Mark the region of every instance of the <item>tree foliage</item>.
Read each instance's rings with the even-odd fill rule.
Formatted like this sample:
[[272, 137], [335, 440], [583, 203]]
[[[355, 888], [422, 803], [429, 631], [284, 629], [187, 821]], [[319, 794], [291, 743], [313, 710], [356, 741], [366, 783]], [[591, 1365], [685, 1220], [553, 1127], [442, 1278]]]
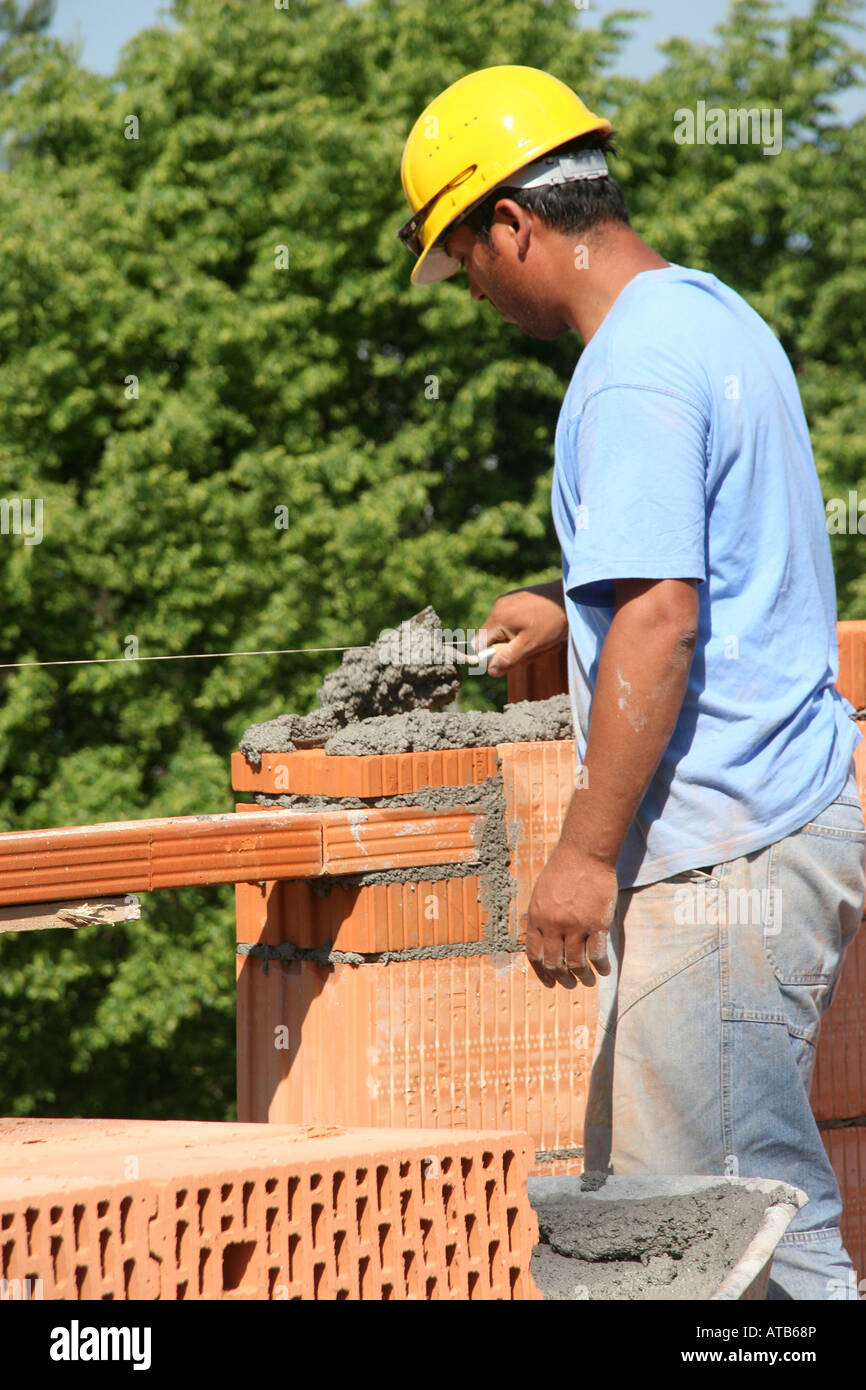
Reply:
[[[285, 10], [247, 0], [174, 0], [175, 29], [151, 28], [129, 42], [112, 78], [85, 71], [61, 42], [25, 31], [2, 50], [12, 85], [0, 98], [0, 127], [9, 165], [0, 176], [0, 460], [5, 498], [42, 499], [43, 539], [0, 535], [1, 632], [6, 662], [358, 644], [432, 602], [449, 628], [477, 626], [498, 591], [554, 573], [559, 558], [548, 513], [553, 431], [560, 400], [580, 348], [575, 338], [536, 343], [471, 299], [463, 279], [415, 291], [395, 231], [405, 215], [398, 171], [403, 141], [420, 109], [443, 87], [474, 67], [517, 61], [554, 71], [615, 122], [621, 154], [615, 165], [637, 227], [667, 258], [713, 271], [745, 295], [778, 332], [798, 371], [826, 496], [862, 487], [866, 470], [864, 124], [842, 125], [831, 103], [858, 75], [849, 29], [854, 0], [815, 0], [809, 18], [779, 22], [771, 5], [738, 0], [712, 43], [668, 42], [663, 72], [644, 82], [612, 77], [610, 65], [632, 22], [626, 10], [597, 23], [567, 0], [511, 0], [492, 17], [487, 0], [293, 0]], [[146, 898], [142, 924], [0, 939], [5, 1111], [230, 1117], [234, 1099], [232, 893], [185, 891]], [[70, 666], [0, 671], [0, 829], [230, 809], [228, 758], [247, 722], [310, 707], [331, 655]], [[782, 108], [786, 145], [774, 158], [754, 146], [678, 146], [673, 113], [697, 103]], [[863, 613], [866, 589], [855, 535], [834, 537], [841, 617]], [[471, 704], [503, 698], [497, 683], [476, 681], [465, 692]]]

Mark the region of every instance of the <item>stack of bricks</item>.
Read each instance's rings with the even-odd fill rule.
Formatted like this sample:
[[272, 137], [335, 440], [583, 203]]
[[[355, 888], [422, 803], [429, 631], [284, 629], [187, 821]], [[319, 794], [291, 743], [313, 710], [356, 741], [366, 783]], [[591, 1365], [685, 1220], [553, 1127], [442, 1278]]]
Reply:
[[[591, 992], [544, 989], [527, 962], [524, 949], [526, 917], [532, 885], [556, 842], [575, 779], [575, 742], [568, 740], [432, 753], [331, 757], [314, 750], [265, 755], [256, 770], [238, 753], [233, 757], [233, 784], [237, 791], [365, 798], [404, 796], [429, 786], [452, 789], [455, 806], [482, 793], [486, 835], [501, 826], [501, 863], [491, 863], [482, 842], [479, 867], [455, 865], [453, 875], [421, 868], [395, 883], [385, 873], [344, 878], [324, 897], [318, 884], [303, 881], [237, 885], [238, 967], [238, 1106], [241, 1120], [387, 1126], [461, 1126], [526, 1130], [536, 1142], [535, 1173], [580, 1172], [583, 1167], [583, 1125], [591, 1057], [595, 1000]], [[513, 878], [498, 901], [490, 879], [509, 872]]]
[[15, 1119], [0, 1121], [0, 1254], [3, 1297], [75, 1300], [539, 1300], [529, 1267], [538, 1223], [525, 1192], [531, 1149], [527, 1135], [468, 1131], [358, 1131], [332, 1126], [302, 1127], [184, 1122]]

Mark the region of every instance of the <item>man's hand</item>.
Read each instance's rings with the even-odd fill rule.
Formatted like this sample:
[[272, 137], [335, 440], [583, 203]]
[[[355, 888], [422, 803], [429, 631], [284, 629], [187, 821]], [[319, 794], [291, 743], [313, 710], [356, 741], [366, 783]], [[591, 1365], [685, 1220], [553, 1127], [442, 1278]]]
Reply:
[[487, 673], [493, 676], [503, 676], [517, 665], [559, 645], [567, 639], [568, 627], [564, 604], [562, 580], [558, 580], [508, 592], [497, 599], [481, 629], [487, 646], [498, 645], [498, 652], [488, 660]]
[[526, 942], [527, 955], [540, 980], [550, 988], [558, 981], [568, 988], [574, 988], [578, 979], [588, 988], [596, 984], [593, 969], [602, 976], [611, 973], [607, 950], [607, 936], [616, 912], [618, 886], [615, 866], [589, 856], [580, 849], [560, 841], [537, 880], [529, 906]]

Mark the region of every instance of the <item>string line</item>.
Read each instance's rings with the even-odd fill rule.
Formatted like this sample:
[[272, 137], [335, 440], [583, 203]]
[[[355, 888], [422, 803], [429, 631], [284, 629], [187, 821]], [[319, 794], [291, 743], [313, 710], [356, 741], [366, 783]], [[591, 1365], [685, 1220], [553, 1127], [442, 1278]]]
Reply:
[[[103, 658], [30, 661], [0, 663], [0, 670], [34, 667], [44, 667], [122, 663], [130, 665], [146, 661], [180, 661], [198, 659], [235, 657], [252, 657], [264, 655], [335, 653], [364, 648], [362, 643], [348, 646], [319, 647], [291, 649], [273, 649], [241, 651], [146, 655]], [[467, 640], [447, 643], [451, 647], [470, 645]]]

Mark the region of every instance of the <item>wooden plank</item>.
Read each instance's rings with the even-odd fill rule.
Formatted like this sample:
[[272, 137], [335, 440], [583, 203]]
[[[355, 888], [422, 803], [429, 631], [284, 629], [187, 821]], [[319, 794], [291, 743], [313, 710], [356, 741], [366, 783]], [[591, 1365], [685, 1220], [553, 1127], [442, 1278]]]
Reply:
[[9, 907], [0, 907], [0, 933], [61, 928], [75, 929], [94, 923], [126, 922], [139, 919], [141, 915], [140, 900], [134, 895], [128, 894], [121, 898], [93, 898], [88, 900], [74, 899], [50, 903], [20, 904]]

